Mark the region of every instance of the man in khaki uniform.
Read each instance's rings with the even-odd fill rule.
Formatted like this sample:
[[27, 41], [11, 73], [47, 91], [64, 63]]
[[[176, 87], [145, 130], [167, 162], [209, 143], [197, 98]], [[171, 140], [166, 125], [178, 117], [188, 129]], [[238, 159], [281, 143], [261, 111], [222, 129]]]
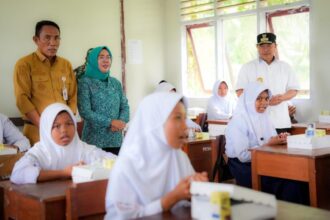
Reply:
[[77, 99], [77, 86], [74, 74], [70, 62], [63, 58], [56, 56], [56, 54], [60, 44], [60, 28], [55, 22], [49, 21], [41, 21], [36, 24], [35, 33], [33, 40], [38, 48], [36, 51], [18, 60], [15, 66], [14, 75], [14, 85], [16, 100], [16, 104], [21, 113], [25, 123], [23, 130], [24, 135], [30, 140], [31, 144], [33, 144], [39, 141], [39, 126], [40, 116], [43, 110], [50, 104], [57, 102], [67, 104], [75, 114], [76, 113]]

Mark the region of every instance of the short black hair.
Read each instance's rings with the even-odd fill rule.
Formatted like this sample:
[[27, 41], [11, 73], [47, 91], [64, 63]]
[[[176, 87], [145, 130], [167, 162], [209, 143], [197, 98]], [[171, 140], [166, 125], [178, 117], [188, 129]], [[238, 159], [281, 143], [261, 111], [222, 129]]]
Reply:
[[52, 26], [58, 29], [59, 33], [60, 32], [60, 28], [59, 27], [55, 22], [48, 20], [44, 20], [37, 22], [37, 23], [35, 27], [35, 36], [39, 37], [41, 30], [43, 26]]

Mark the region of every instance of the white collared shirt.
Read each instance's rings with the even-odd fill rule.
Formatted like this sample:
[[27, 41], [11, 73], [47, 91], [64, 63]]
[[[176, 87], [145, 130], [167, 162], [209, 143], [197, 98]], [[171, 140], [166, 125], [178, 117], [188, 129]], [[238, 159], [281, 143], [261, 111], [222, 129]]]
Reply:
[[28, 139], [24, 136], [14, 124], [10, 121], [8, 117], [2, 114], [0, 114], [0, 143], [11, 145], [14, 145], [18, 147], [20, 152], [26, 151], [30, 148], [30, 144]]
[[[270, 90], [273, 95], [283, 94], [289, 90], [300, 90], [299, 82], [293, 70], [290, 65], [285, 62], [276, 59], [269, 65], [261, 59], [256, 59], [242, 66], [238, 77], [236, 86], [236, 90], [240, 89], [244, 89], [247, 83], [252, 82], [258, 81], [264, 83]], [[270, 114], [272, 121], [276, 128], [287, 128], [291, 127], [291, 124], [288, 110], [288, 106], [287, 102], [283, 102], [276, 106], [270, 106]]]
[[243, 163], [251, 161], [251, 149], [261, 146], [269, 141], [272, 136], [276, 136], [276, 132], [275, 128], [272, 123], [267, 110], [262, 113], [257, 112], [255, 105], [255, 101], [262, 91], [269, 89], [264, 85], [259, 83], [253, 82], [246, 85], [244, 93], [240, 97], [236, 108], [232, 118], [229, 122], [225, 132], [226, 140], [226, 155], [230, 158], [237, 158]]

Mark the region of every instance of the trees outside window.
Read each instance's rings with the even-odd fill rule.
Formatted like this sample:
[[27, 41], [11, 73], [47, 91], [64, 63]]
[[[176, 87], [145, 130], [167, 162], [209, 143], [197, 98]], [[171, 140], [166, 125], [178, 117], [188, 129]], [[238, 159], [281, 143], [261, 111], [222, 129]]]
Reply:
[[309, 56], [309, 1], [304, 0], [181, 0], [181, 14], [183, 33], [183, 57], [182, 78], [184, 94], [189, 97], [197, 97], [201, 98], [210, 96], [213, 84], [218, 79], [223, 79], [227, 81], [232, 93], [234, 89], [239, 70], [243, 64], [257, 57], [256, 42], [256, 34], [268, 31], [277, 34], [278, 52], [277, 56], [292, 65], [300, 81], [301, 87], [298, 97], [309, 98], [310, 77]]

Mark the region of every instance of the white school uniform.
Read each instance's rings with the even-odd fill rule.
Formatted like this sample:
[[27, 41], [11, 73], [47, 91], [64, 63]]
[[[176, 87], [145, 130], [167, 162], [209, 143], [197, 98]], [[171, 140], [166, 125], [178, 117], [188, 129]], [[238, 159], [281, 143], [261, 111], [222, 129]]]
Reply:
[[5, 144], [18, 146], [20, 152], [26, 151], [30, 148], [30, 144], [29, 141], [19, 130], [9, 119], [8, 117], [2, 114], [0, 114], [0, 143]]
[[225, 97], [220, 96], [218, 93], [218, 89], [220, 85], [220, 84], [225, 81], [219, 80], [214, 84], [213, 89], [213, 94], [211, 98], [209, 99], [207, 107], [207, 111], [208, 119], [211, 120], [224, 119], [228, 119], [231, 117], [236, 106], [236, 98], [232, 96], [232, 95], [228, 93]]
[[94, 146], [81, 141], [76, 130], [73, 140], [66, 146], [61, 146], [55, 143], [51, 134], [53, 124], [57, 115], [62, 111], [68, 112], [74, 122], [76, 128], [76, 123], [74, 115], [69, 107], [60, 103], [55, 103], [48, 106], [42, 113], [40, 121], [40, 141], [35, 144], [15, 165], [10, 180], [14, 183], [19, 184], [32, 183], [36, 183], [40, 172], [40, 170], [59, 170], [82, 161], [88, 164], [94, 161], [104, 158], [115, 158], [116, 156], [110, 153], [108, 153]]
[[[244, 89], [248, 82], [253, 82], [258, 81], [264, 83], [267, 88], [269, 88], [273, 95], [283, 94], [289, 90], [299, 90], [299, 83], [297, 78], [295, 74], [290, 65], [285, 62], [275, 59], [269, 66], [265, 61], [261, 59], [256, 59], [242, 66], [238, 77], [237, 82], [236, 90], [240, 89]], [[276, 128], [287, 128], [291, 127], [291, 123], [288, 110], [288, 106], [287, 102], [282, 102], [281, 104], [274, 106], [270, 106], [269, 109], [270, 116], [273, 123]]]
[[195, 173], [193, 168], [186, 154], [180, 149], [175, 149], [168, 145], [165, 135], [164, 129], [164, 125], [173, 109], [183, 96], [176, 93], [170, 93], [160, 92], [151, 94], [143, 99], [131, 123], [121, 149], [121, 151], [110, 176], [106, 198], [106, 204], [107, 214], [105, 219], [128, 219], [147, 216], [162, 212], [161, 199], [164, 195], [173, 190], [180, 180]]
[[225, 134], [226, 138], [226, 155], [230, 158], [238, 158], [242, 162], [251, 162], [251, 153], [249, 149], [255, 148], [264, 144], [268, 142], [271, 137], [277, 135], [276, 131], [269, 117], [267, 110], [263, 113], [258, 113], [255, 108], [255, 102], [257, 98], [261, 92], [268, 88], [260, 83], [256, 82], [252, 82], [245, 87], [244, 92], [240, 97], [235, 111], [232, 118], [228, 124]]

